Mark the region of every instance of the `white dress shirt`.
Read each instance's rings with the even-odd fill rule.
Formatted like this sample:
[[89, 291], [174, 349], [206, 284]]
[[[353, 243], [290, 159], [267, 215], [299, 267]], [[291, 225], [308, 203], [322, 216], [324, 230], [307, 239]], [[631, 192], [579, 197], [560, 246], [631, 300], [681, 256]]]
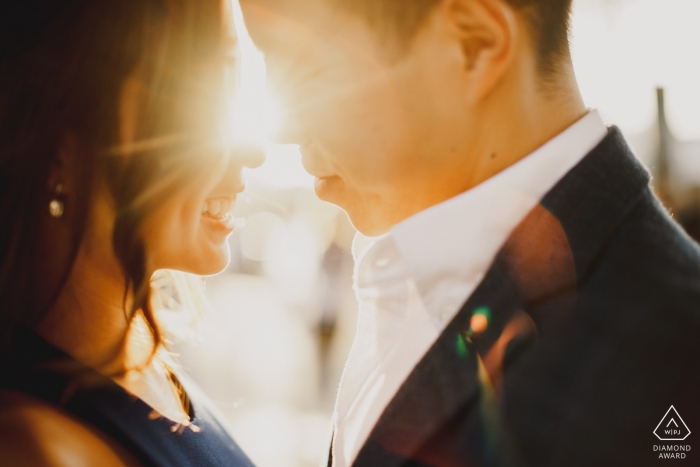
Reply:
[[359, 304], [357, 332], [342, 376], [335, 413], [335, 434], [332, 450], [335, 467], [350, 467], [382, 413], [411, 372], [480, 283], [496, 255], [514, 229], [554, 185], [605, 137], [607, 130], [597, 111], [591, 110], [577, 122], [528, 156], [472, 189], [412, 216], [394, 227], [389, 234], [374, 238], [357, 235], [353, 247], [355, 262], [355, 288]]

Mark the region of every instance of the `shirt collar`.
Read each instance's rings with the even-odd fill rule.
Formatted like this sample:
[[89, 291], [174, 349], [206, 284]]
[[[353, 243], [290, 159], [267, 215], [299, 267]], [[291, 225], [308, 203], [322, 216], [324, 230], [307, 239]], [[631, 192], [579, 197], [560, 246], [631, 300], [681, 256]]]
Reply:
[[514, 228], [552, 187], [605, 137], [607, 130], [598, 112], [593, 109], [571, 126], [526, 157], [470, 190], [418, 213], [395, 226], [389, 234], [373, 238], [357, 235], [353, 244], [353, 254], [356, 260], [356, 287], [371, 284], [373, 278], [385, 276], [378, 271], [386, 269], [386, 258], [400, 258], [405, 266], [389, 270], [402, 270], [413, 279], [429, 313], [440, 313], [440, 324], [445, 324], [445, 310], [458, 311], [468, 285], [479, 281]]

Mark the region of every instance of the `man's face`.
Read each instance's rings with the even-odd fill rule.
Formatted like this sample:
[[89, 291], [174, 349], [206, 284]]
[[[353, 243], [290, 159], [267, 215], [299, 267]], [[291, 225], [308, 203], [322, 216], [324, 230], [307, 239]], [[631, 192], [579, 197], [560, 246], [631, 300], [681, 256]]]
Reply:
[[330, 7], [324, 0], [295, 0], [286, 9], [280, 6], [281, 0], [248, 0], [241, 3], [253, 39], [266, 55], [269, 78], [279, 94], [287, 114], [286, 141], [300, 145], [305, 168], [316, 178], [316, 192], [320, 198], [344, 208], [357, 229], [372, 236], [388, 231], [395, 224], [417, 212], [460, 192], [463, 188], [446, 182], [456, 169], [468, 171], [467, 161], [460, 160], [470, 122], [463, 115], [464, 103], [460, 101], [460, 83], [461, 52], [458, 45], [428, 21], [404, 52], [388, 42], [359, 17]]

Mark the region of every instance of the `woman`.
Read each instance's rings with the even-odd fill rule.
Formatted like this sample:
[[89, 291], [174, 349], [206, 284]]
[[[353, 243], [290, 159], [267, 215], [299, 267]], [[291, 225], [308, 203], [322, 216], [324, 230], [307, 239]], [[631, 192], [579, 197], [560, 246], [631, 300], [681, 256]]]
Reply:
[[238, 154], [228, 148], [231, 83], [235, 84], [236, 46], [231, 5], [224, 0], [5, 0], [0, 7], [0, 408], [0, 456], [2, 465], [61, 466], [67, 465], [248, 466], [252, 464], [220, 425], [207, 403], [168, 360], [153, 304], [153, 274], [166, 268], [202, 275], [217, 273], [227, 265], [229, 252], [226, 239], [235, 227], [231, 214], [236, 195], [242, 190], [241, 167], [261, 164], [257, 156]]

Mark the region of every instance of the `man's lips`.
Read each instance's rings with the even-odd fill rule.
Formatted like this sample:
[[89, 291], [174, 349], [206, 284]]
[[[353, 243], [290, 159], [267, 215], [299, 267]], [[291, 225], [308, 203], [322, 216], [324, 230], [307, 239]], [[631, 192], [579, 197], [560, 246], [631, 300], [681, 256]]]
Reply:
[[338, 187], [337, 183], [341, 178], [337, 176], [333, 175], [332, 176], [320, 177], [316, 177], [314, 181], [314, 187], [317, 194], [320, 197], [329, 190], [332, 190], [332, 187]]
[[302, 157], [302, 164], [306, 172], [312, 176], [317, 179], [325, 179], [330, 178], [338, 176], [331, 172], [326, 169], [321, 168], [318, 164], [314, 164], [310, 158]]
[[302, 164], [307, 173], [308, 173], [315, 178], [314, 184], [317, 192], [327, 185], [337, 180], [341, 180], [339, 176], [322, 167], [323, 164], [319, 164], [318, 161], [323, 160], [318, 149], [313, 144], [301, 146], [302, 158]]
[[333, 174], [329, 174], [319, 175], [313, 173], [309, 173], [317, 180], [325, 180], [334, 178], [338, 178], [338, 176]]

